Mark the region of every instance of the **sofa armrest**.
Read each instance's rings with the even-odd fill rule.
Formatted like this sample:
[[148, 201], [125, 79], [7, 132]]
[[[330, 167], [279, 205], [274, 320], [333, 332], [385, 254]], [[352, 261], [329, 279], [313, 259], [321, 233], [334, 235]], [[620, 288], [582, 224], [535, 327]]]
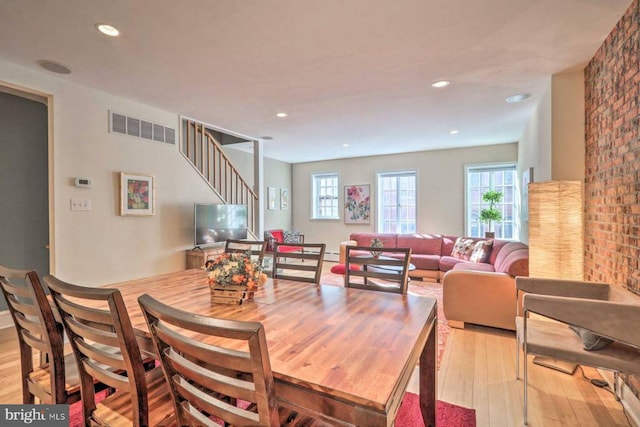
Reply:
[[443, 306], [445, 318], [450, 321], [477, 324], [511, 330], [515, 330], [516, 304], [516, 291], [513, 277], [505, 273], [489, 272], [466, 270], [451, 270], [446, 273], [442, 279], [443, 293]]
[[530, 277], [516, 277], [516, 290], [539, 295], [549, 295], [561, 297], [583, 298], [601, 300], [608, 300], [610, 288], [606, 283], [591, 282], [576, 280], [555, 279]]
[[349, 246], [357, 246], [358, 242], [354, 240], [349, 240], [340, 243], [339, 254], [339, 263], [345, 265], [346, 263], [346, 247]]

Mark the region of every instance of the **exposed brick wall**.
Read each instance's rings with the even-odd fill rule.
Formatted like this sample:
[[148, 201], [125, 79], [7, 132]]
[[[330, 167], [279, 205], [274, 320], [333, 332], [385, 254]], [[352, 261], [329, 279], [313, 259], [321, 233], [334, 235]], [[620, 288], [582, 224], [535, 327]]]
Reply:
[[[632, 292], [640, 295], [640, 111], [639, 107], [640, 65], [640, 0], [635, 0], [596, 53], [585, 70], [586, 161], [585, 184], [585, 279], [627, 287]], [[633, 376], [626, 381], [638, 397], [640, 389], [640, 377]]]
[[585, 71], [586, 160], [585, 183], [585, 279], [625, 286], [634, 292], [640, 294], [640, 114], [639, 106], [640, 65], [640, 1], [635, 0], [591, 60]]

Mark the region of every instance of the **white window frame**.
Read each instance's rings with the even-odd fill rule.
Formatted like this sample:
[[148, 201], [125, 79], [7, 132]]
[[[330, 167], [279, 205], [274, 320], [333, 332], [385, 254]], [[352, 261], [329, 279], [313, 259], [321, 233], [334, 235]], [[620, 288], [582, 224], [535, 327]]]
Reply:
[[[339, 174], [335, 172], [330, 172], [326, 173], [316, 173], [311, 175], [311, 195], [312, 193], [311, 219], [316, 220], [323, 220], [327, 219], [332, 220], [340, 219], [340, 209]], [[335, 179], [335, 198], [335, 215], [320, 215], [320, 179], [324, 179]]]
[[[471, 202], [470, 199], [470, 192], [469, 173], [473, 171], [489, 171], [496, 170], [513, 169], [514, 173], [513, 186], [513, 221], [513, 234], [511, 238], [506, 238], [496, 235], [496, 238], [507, 240], [518, 240], [520, 232], [519, 203], [519, 190], [517, 162], [500, 162], [496, 163], [476, 164], [465, 165], [465, 173], [464, 177], [465, 187], [464, 199], [465, 203], [464, 210], [464, 216], [465, 236], [472, 236], [471, 230], [470, 211]], [[484, 237], [484, 233], [480, 233], [483, 235], [473, 237]], [[501, 223], [507, 222], [504, 219]]]
[[[413, 176], [415, 183], [415, 192], [414, 197], [415, 203], [413, 207], [414, 209], [414, 216], [415, 220], [414, 225], [415, 229], [412, 231], [406, 231], [406, 233], [413, 233], [417, 232], [418, 222], [418, 175], [416, 170], [402, 170], [400, 171], [395, 171], [377, 172], [376, 177], [376, 193], [377, 197], [376, 210], [376, 232], [383, 232], [383, 224], [384, 218], [382, 214], [383, 204], [382, 186], [380, 184], [380, 180], [385, 177], [392, 176]], [[392, 233], [401, 233], [396, 222], [396, 231], [388, 231]]]

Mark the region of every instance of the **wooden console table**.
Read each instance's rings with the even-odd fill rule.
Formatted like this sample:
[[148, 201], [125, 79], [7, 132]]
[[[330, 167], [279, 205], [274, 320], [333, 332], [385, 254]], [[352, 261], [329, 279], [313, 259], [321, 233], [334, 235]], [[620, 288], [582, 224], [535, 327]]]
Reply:
[[207, 260], [213, 259], [220, 254], [224, 252], [224, 243], [221, 245], [217, 245], [208, 247], [200, 248], [195, 248], [190, 250], [186, 250], [186, 269], [202, 268]]

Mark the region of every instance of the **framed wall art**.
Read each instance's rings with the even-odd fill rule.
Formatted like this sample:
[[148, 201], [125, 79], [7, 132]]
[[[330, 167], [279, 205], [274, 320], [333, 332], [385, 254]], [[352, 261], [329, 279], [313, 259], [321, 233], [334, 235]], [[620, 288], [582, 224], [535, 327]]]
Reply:
[[369, 183], [364, 185], [351, 185], [345, 186], [345, 224], [370, 224], [370, 212], [371, 206], [370, 191], [370, 187]]
[[122, 216], [128, 215], [139, 216], [149, 216], [155, 214], [155, 197], [154, 176], [150, 175], [127, 173], [121, 171], [120, 176], [121, 180], [120, 185], [121, 211]]
[[281, 188], [280, 191], [280, 209], [283, 210], [287, 210], [288, 208], [288, 189], [286, 188]]
[[267, 208], [270, 210], [275, 210], [276, 208], [276, 188], [274, 187], [268, 187], [267, 190]]

